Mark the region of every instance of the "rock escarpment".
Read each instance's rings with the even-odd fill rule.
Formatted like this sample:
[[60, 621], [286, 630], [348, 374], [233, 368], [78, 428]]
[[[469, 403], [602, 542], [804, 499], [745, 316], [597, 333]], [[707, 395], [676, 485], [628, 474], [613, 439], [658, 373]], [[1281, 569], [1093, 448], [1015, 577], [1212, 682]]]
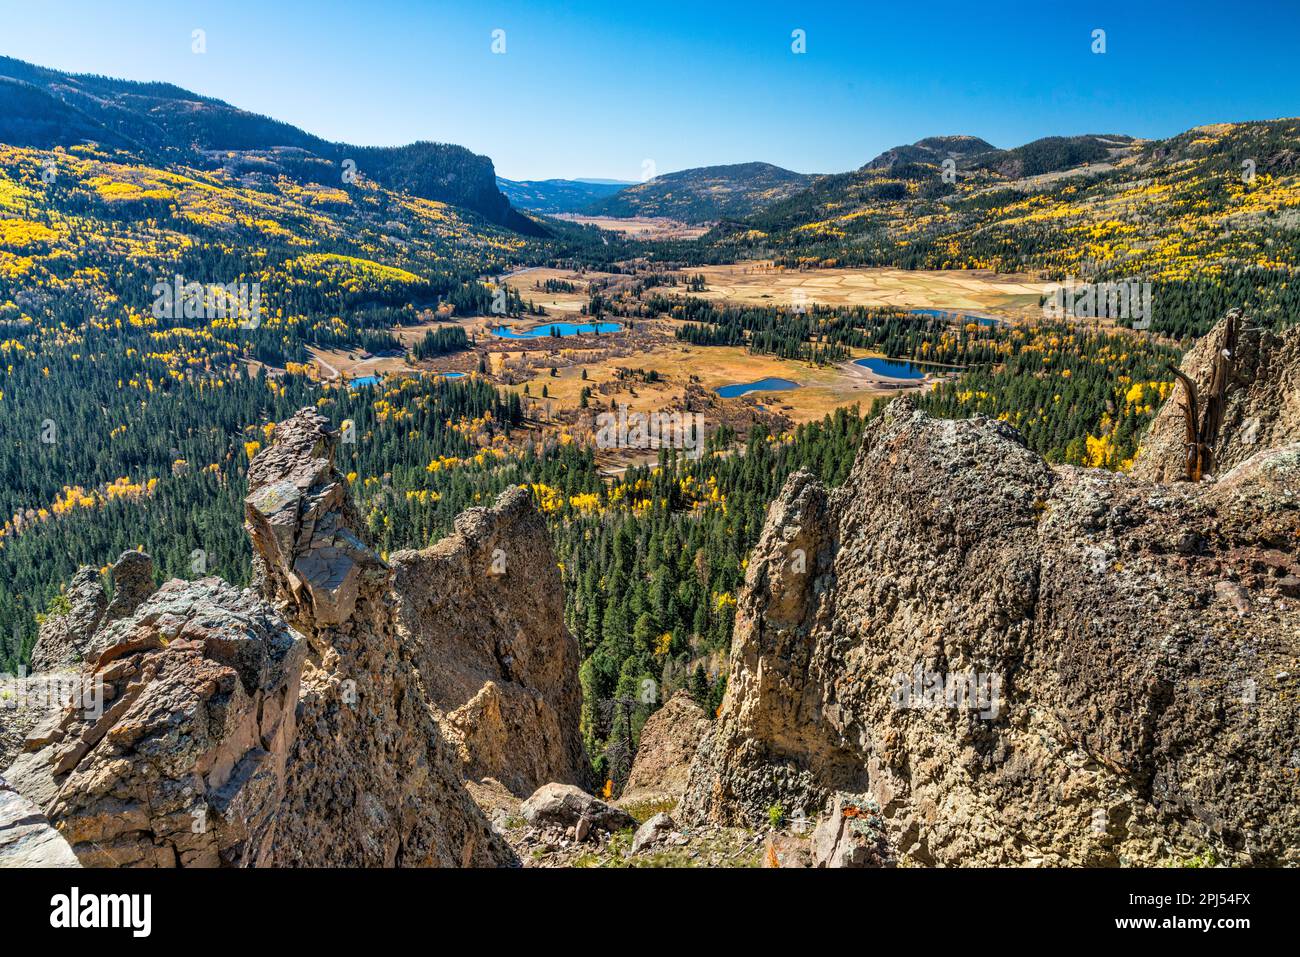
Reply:
[[47, 867], [63, 868], [80, 866], [78, 859], [61, 835], [50, 826], [47, 820], [33, 804], [14, 790], [4, 778], [0, 776], [0, 864], [6, 867]]
[[679, 802], [685, 792], [691, 761], [710, 723], [706, 713], [685, 690], [680, 690], [648, 718], [642, 730], [634, 762], [619, 802], [625, 806], [647, 803]]
[[869, 425], [851, 477], [831, 495], [806, 473], [792, 476], [769, 515], [740, 596], [727, 693], [719, 720], [698, 751], [679, 819], [758, 826], [773, 805], [814, 817], [847, 794], [864, 796], [858, 809], [902, 860], [913, 863], [1097, 865], [1147, 863], [1211, 849], [1224, 861], [1262, 864], [1297, 862], [1300, 720], [1286, 699], [1293, 694], [1300, 607], [1290, 585], [1300, 533], [1300, 445], [1260, 452], [1211, 484], [1162, 486], [1119, 474], [1048, 465], [1002, 422], [933, 420], [901, 398]]
[[402, 640], [397, 627], [398, 600], [391, 590], [393, 571], [366, 543], [344, 479], [334, 467], [335, 438], [323, 416], [305, 409], [276, 428], [276, 442], [251, 463], [245, 520], [254, 546], [254, 575], [264, 595], [305, 638], [306, 652], [298, 710], [298, 734], [292, 745], [274, 852], [274, 863], [289, 866], [488, 866], [514, 863], [514, 855], [494, 831], [463, 785], [456, 753], [440, 729], [416, 649]]
[[37, 672], [78, 667], [83, 662], [87, 646], [101, 625], [128, 615], [154, 591], [152, 558], [143, 552], [127, 551], [122, 554], [112, 568], [113, 600], [109, 603], [98, 570], [90, 566], [82, 566], [72, 578], [66, 593], [69, 609], [66, 613], [49, 618], [41, 626], [36, 644], [32, 652], [32, 671]]

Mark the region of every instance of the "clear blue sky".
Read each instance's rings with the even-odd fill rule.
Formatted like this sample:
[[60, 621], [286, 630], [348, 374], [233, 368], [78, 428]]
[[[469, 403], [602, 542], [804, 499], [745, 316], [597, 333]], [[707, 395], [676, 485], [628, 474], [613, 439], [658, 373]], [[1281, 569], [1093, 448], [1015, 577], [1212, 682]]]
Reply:
[[[499, 174], [518, 179], [579, 176], [639, 179], [646, 158], [660, 171], [762, 159], [807, 173], [855, 169], [883, 149], [929, 135], [970, 133], [1007, 148], [1044, 135], [1095, 132], [1164, 137], [1201, 123], [1300, 115], [1300, 0], [1072, 2], [1005, 3], [916, 0], [845, 4], [631, 0], [516, 3], [252, 0], [137, 2], [133, 0], [0, 0], [0, 53], [66, 70], [170, 82], [290, 122], [330, 139], [384, 146], [424, 139], [458, 143], [493, 157]], [[191, 53], [191, 30], [206, 30], [207, 53]], [[1106, 30], [1107, 53], [1091, 53], [1092, 30]], [[807, 53], [791, 53], [791, 31], [806, 31]], [[493, 29], [506, 30], [506, 54], [491, 53]]]

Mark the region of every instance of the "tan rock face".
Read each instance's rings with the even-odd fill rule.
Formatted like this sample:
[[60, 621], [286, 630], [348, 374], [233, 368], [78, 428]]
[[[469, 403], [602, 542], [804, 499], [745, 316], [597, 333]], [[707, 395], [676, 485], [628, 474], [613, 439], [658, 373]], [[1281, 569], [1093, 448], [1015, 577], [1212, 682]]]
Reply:
[[398, 632], [404, 647], [410, 649], [445, 733], [456, 743], [464, 775], [473, 779], [496, 778], [517, 796], [524, 797], [546, 782], [586, 785], [589, 772], [578, 729], [582, 702], [578, 683], [579, 649], [563, 624], [563, 589], [546, 525], [525, 491], [517, 488], [504, 492], [492, 509], [474, 508], [457, 517], [454, 533], [426, 550], [396, 552], [392, 557]]
[[[869, 427], [851, 477], [830, 497], [808, 475], [794, 475], [771, 510], [740, 597], [727, 694], [720, 718], [698, 751], [679, 819], [760, 826], [773, 805], [814, 818], [845, 794], [864, 795], [864, 813], [882, 820], [889, 845], [910, 863], [1102, 865], [1151, 862], [1213, 848], [1222, 860], [1261, 864], [1295, 862], [1300, 833], [1296, 710], [1287, 704], [1300, 624], [1300, 604], [1286, 594], [1300, 528], [1300, 446], [1261, 452], [1213, 484], [1158, 486], [1119, 474], [1048, 466], [1000, 422], [934, 420], [899, 399]], [[1240, 586], [1247, 611], [1215, 584], [1223, 580]]]
[[[1281, 335], [1253, 325], [1248, 319], [1243, 322], [1232, 358], [1233, 374], [1217, 439], [1211, 446], [1214, 473], [1221, 476], [1263, 449], [1277, 448], [1300, 440], [1300, 329], [1292, 328]], [[1134, 476], [1160, 482], [1181, 480], [1186, 452], [1185, 421], [1182, 409], [1182, 389], [1179, 385], [1151, 423], [1131, 471]], [[1226, 318], [1196, 343], [1183, 359], [1181, 368], [1195, 383], [1202, 402], [1211, 380], [1214, 357], [1224, 348]]]
[[236, 866], [268, 863], [275, 830], [275, 814], [284, 786], [304, 644], [264, 602], [213, 577], [195, 582], [170, 581], [131, 613], [102, 629], [91, 643], [80, 696], [28, 736], [28, 749], [6, 774], [13, 786], [40, 807], [86, 866]]
[[627, 805], [645, 801], [680, 801], [686, 789], [690, 765], [701, 740], [710, 725], [705, 712], [684, 689], [673, 696], [647, 720], [642, 731], [634, 763], [619, 803]]

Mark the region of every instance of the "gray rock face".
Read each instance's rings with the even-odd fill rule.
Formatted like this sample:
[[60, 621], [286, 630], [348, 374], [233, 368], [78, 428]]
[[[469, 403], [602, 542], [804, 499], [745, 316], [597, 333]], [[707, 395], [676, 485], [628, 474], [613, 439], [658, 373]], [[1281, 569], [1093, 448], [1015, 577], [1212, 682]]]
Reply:
[[438, 726], [428, 684], [415, 651], [398, 634], [390, 569], [367, 544], [344, 480], [332, 464], [336, 438], [316, 411], [306, 408], [277, 427], [275, 444], [261, 452], [250, 465], [246, 517], [254, 548], [254, 571], [260, 591], [307, 637], [308, 651], [298, 708], [298, 734], [290, 752], [272, 857], [281, 866], [483, 866], [515, 864], [517, 859], [465, 790], [455, 750]]
[[107, 601], [98, 571], [91, 566], [82, 566], [72, 578], [66, 594], [71, 609], [65, 614], [49, 618], [41, 625], [36, 644], [32, 652], [32, 671], [37, 672], [74, 667], [83, 660], [87, 644], [102, 620], [107, 607]]
[[611, 806], [574, 786], [560, 783], [551, 783], [541, 787], [521, 805], [521, 814], [529, 824], [539, 828], [552, 827], [563, 829], [585, 821], [590, 828], [611, 832], [636, 827], [636, 822], [627, 812]]
[[15, 791], [4, 778], [0, 776], [0, 867], [76, 868], [80, 866], [78, 859], [62, 836], [50, 826], [47, 820], [33, 804]]
[[[1156, 862], [1213, 848], [1221, 860], [1257, 864], [1295, 863], [1300, 845], [1300, 782], [1292, 769], [1300, 717], [1287, 703], [1300, 626], [1300, 604], [1284, 594], [1300, 528], [1300, 445], [1260, 452], [1212, 484], [1160, 486], [1119, 474], [1047, 465], [1001, 422], [932, 420], [901, 398], [869, 425], [853, 473], [831, 497], [808, 475], [794, 475], [771, 508], [740, 597], [727, 692], [719, 719], [699, 747], [678, 819], [760, 827], [773, 804], [814, 817], [842, 792], [869, 796], [879, 809], [889, 845], [910, 863], [1103, 865]], [[1245, 589], [1248, 611], [1214, 586], [1225, 579]]]
[[112, 622], [132, 614], [155, 590], [152, 558], [144, 552], [132, 550], [122, 553], [112, 569], [111, 573], [114, 590], [113, 597], [106, 610], [104, 618], [105, 622]]
[[893, 854], [885, 837], [883, 823], [873, 807], [869, 796], [838, 794], [834, 799], [828, 812], [817, 824], [811, 837], [812, 866], [822, 868], [854, 868], [888, 866], [893, 863]]
[[690, 764], [702, 738], [710, 726], [706, 713], [686, 691], [679, 691], [650, 716], [642, 730], [633, 766], [619, 803], [624, 806], [645, 801], [680, 801], [686, 789]]

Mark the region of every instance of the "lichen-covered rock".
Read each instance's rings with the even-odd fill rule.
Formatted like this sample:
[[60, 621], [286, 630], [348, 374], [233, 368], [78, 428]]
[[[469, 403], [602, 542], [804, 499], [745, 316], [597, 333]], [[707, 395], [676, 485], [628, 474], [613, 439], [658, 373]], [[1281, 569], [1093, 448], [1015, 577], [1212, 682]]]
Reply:
[[895, 860], [886, 836], [883, 823], [869, 797], [862, 795], [848, 795], [841, 792], [836, 795], [828, 811], [815, 827], [810, 840], [811, 865], [820, 868], [857, 868], [891, 866]]
[[649, 802], [679, 802], [685, 792], [691, 762], [710, 723], [705, 712], [685, 690], [676, 693], [648, 718], [642, 730], [634, 762], [619, 803], [624, 806]]
[[0, 776], [0, 868], [38, 867], [43, 868], [73, 868], [81, 866], [78, 859], [62, 836], [50, 826], [49, 822], [33, 804], [14, 790], [4, 778]]
[[581, 701], [578, 645], [564, 626], [564, 594], [550, 536], [528, 493], [519, 487], [504, 491], [492, 508], [473, 508], [457, 516], [454, 532], [428, 549], [393, 553], [397, 631], [420, 671], [445, 734], [457, 747], [464, 776], [472, 779], [495, 778], [521, 798], [548, 781], [585, 785], [589, 774], [579, 731]]
[[476, 866], [517, 864], [517, 860], [464, 788], [456, 752], [439, 725], [423, 664], [436, 669], [442, 663], [403, 640], [398, 628], [391, 569], [367, 544], [343, 477], [333, 467], [335, 436], [315, 410], [306, 409], [276, 427], [276, 442], [250, 464], [246, 522], [254, 545], [254, 575], [263, 594], [301, 631], [309, 645], [298, 709], [298, 732], [287, 763], [287, 779], [272, 852], [273, 863], [284, 866]]
[[851, 476], [829, 498], [809, 475], [794, 475], [771, 508], [739, 600], [727, 693], [719, 720], [701, 743], [678, 819], [760, 826], [772, 805], [818, 817], [841, 791], [871, 797], [891, 846], [908, 863], [1098, 865], [1151, 863], [1211, 849], [1225, 862], [1295, 864], [1300, 843], [1299, 717], [1292, 706], [1300, 604], [1286, 592], [1300, 529], [1300, 472], [1296, 447], [1262, 451], [1213, 483], [1164, 486], [1104, 471], [1050, 467], [1001, 422], [932, 420], [901, 398], [869, 424]]
[[104, 622], [109, 623], [132, 614], [155, 590], [152, 558], [146, 553], [135, 549], [121, 554], [111, 571], [111, 578], [113, 586], [113, 596], [104, 614]]
[[[1221, 426], [1210, 447], [1212, 470], [1216, 476], [1228, 472], [1262, 449], [1277, 448], [1300, 440], [1300, 327], [1277, 333], [1240, 317], [1236, 345], [1231, 358], [1232, 375], [1226, 395]], [[1177, 385], [1147, 430], [1130, 474], [1156, 482], [1172, 482], [1182, 479], [1187, 451], [1182, 387]], [[1194, 345], [1182, 360], [1181, 369], [1196, 384], [1202, 408], [1211, 380], [1215, 357], [1224, 349], [1228, 318], [1224, 318]]]
[[28, 749], [6, 774], [13, 786], [40, 807], [87, 866], [236, 866], [268, 863], [291, 742], [304, 645], [273, 610], [249, 591], [241, 592], [213, 577], [196, 582], [170, 581], [130, 614], [103, 627], [91, 644], [79, 696], [61, 709], [55, 722], [28, 737]]

